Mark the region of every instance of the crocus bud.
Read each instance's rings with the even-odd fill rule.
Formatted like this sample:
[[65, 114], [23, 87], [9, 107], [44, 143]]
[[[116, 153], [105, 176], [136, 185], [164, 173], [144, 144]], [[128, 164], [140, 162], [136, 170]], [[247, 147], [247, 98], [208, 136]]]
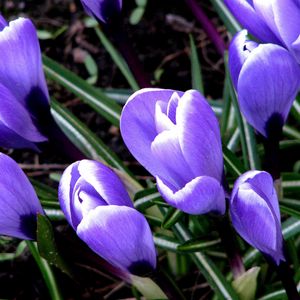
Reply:
[[32, 240], [36, 238], [37, 214], [44, 214], [42, 207], [32, 186], [25, 174], [14, 160], [2, 153], [0, 153], [0, 191], [1, 189], [0, 198], [0, 235], [5, 235], [28, 240]]
[[279, 205], [276, 191], [273, 186], [273, 181], [271, 176], [269, 173], [261, 171], [248, 171], [237, 179], [234, 185], [230, 201], [230, 213], [233, 225], [237, 232], [251, 245], [256, 248], [274, 261], [278, 266], [281, 261], [285, 261], [283, 250], [283, 238], [281, 229]]
[[158, 89], [142, 89], [131, 96], [124, 107], [121, 117], [121, 133], [125, 143], [132, 154], [148, 171], [156, 177], [158, 190], [166, 201], [171, 205], [185, 212], [192, 214], [202, 214], [210, 212], [225, 213], [225, 200], [224, 191], [221, 184], [223, 173], [223, 162], [221, 142], [218, 122], [211, 108], [203, 96], [195, 90], [191, 90], [184, 93], [179, 91]]
[[224, 0], [225, 3], [240, 23], [253, 35], [258, 38], [261, 42], [270, 43], [274, 43], [282, 46], [289, 50], [299, 64], [300, 62], [300, 42], [299, 38], [300, 34], [300, 8], [299, 1], [295, 0], [275, 0], [271, 1], [253, 0]]
[[267, 138], [271, 135], [280, 134], [282, 127], [286, 121], [289, 112], [293, 102], [300, 88], [300, 67], [289, 52], [284, 48], [280, 46], [272, 44], [258, 44], [247, 39], [247, 31], [243, 30], [236, 35], [232, 41], [229, 50], [229, 63], [230, 73], [238, 95], [238, 99], [240, 108], [247, 121], [259, 132]]
[[94, 17], [100, 21], [104, 23], [107, 23], [112, 19], [119, 15], [120, 12], [122, 7], [122, 0], [81, 0], [81, 2], [86, 11], [89, 15]]
[[8, 148], [28, 148], [37, 149], [36, 144], [48, 140], [41, 131], [41, 124], [50, 112], [48, 92], [43, 72], [40, 49], [35, 27], [29, 19], [21, 18], [10, 22], [8, 25], [2, 16], [0, 19], [0, 116], [0, 146]]
[[89, 160], [83, 160], [74, 163], [67, 168], [62, 176], [59, 187], [59, 199], [61, 207], [68, 221], [82, 240], [95, 252], [103, 258], [115, 266], [125, 271], [135, 275], [143, 275], [150, 271], [154, 270], [156, 266], [156, 253], [150, 228], [144, 216], [133, 208], [132, 202], [122, 183], [117, 175], [108, 167], [98, 162]]

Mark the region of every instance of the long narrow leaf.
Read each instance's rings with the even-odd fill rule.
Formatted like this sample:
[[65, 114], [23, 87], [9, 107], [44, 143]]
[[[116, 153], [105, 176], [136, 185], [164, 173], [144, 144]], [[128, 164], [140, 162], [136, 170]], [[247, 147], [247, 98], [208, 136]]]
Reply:
[[102, 30], [97, 27], [94, 28], [94, 29], [101, 42], [110, 55], [113, 60], [120, 70], [126, 79], [133, 90], [135, 91], [139, 89], [138, 83], [136, 81], [127, 64], [123, 58], [120, 54], [115, 48], [105, 35]]
[[43, 64], [45, 72], [48, 78], [54, 81], [63, 86], [68, 90], [73, 93], [87, 104], [91, 106], [95, 111], [101, 115], [106, 119], [116, 126], [119, 126], [119, 122], [121, 110], [121, 107], [113, 100], [107, 97], [104, 93], [100, 92], [100, 90], [95, 88], [78, 76], [53, 60], [48, 57], [44, 55], [43, 58]]
[[189, 37], [190, 41], [191, 54], [190, 52], [191, 68], [192, 84], [192, 88], [197, 90], [201, 92], [204, 96], [204, 88], [201, 70], [201, 67], [198, 55], [196, 46], [194, 40], [193, 36], [190, 33]]

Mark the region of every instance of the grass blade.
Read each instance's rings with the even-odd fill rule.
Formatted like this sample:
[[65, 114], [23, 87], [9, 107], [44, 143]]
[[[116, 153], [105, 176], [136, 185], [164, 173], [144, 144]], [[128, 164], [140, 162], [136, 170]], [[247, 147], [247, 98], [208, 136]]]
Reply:
[[199, 59], [197, 52], [197, 49], [194, 40], [193, 36], [190, 33], [189, 37], [190, 41], [190, 47], [191, 51], [190, 55], [191, 65], [192, 87], [192, 88], [197, 90], [201, 92], [204, 96], [204, 88], [201, 70], [201, 67]]
[[43, 56], [43, 64], [45, 73], [47, 77], [54, 81], [63, 86], [68, 90], [73, 93], [106, 119], [114, 125], [119, 127], [119, 122], [121, 111], [121, 107], [113, 100], [109, 98], [103, 93], [98, 89], [94, 87], [89, 84], [84, 80], [75, 74], [53, 60], [46, 56]]
[[118, 67], [126, 79], [131, 88], [135, 91], [139, 89], [139, 86], [128, 66], [124, 59], [108, 39], [100, 28], [96, 27], [94, 29], [101, 42], [110, 55], [112, 59]]

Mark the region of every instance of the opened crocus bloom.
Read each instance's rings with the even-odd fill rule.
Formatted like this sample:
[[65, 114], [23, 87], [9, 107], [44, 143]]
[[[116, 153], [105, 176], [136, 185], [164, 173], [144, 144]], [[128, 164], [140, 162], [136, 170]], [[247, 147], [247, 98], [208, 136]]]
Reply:
[[5, 235], [28, 240], [36, 239], [37, 218], [37, 214], [44, 214], [43, 210], [35, 192], [30, 182], [24, 173], [15, 161], [3, 153], [0, 153], [0, 231], [0, 235]]
[[223, 174], [223, 162], [221, 142], [218, 122], [211, 108], [203, 96], [195, 90], [191, 90], [184, 93], [179, 91], [158, 89], [142, 89], [131, 96], [123, 109], [121, 120], [121, 133], [125, 143], [136, 159], [152, 174], [156, 177], [158, 188], [164, 199], [171, 205], [185, 212], [192, 214], [202, 214], [210, 212], [225, 213], [225, 200], [224, 191], [221, 183]]
[[108, 22], [115, 17], [118, 16], [121, 10], [122, 6], [122, 0], [81, 0], [82, 4], [89, 15], [94, 17], [104, 23]]
[[279, 135], [287, 117], [294, 100], [300, 88], [300, 67], [289, 51], [279, 45], [269, 44], [258, 44], [247, 39], [247, 31], [243, 30], [236, 35], [232, 41], [229, 50], [229, 67], [233, 83], [237, 91], [239, 104], [241, 111], [249, 123], [259, 132], [267, 138], [271, 135]]
[[103, 258], [115, 266], [125, 271], [135, 275], [143, 275], [150, 271], [154, 270], [156, 266], [156, 253], [150, 228], [144, 216], [133, 208], [132, 202], [122, 183], [116, 174], [108, 167], [98, 162], [89, 160], [83, 160], [74, 163], [65, 170], [61, 179], [59, 189], [59, 199], [61, 207], [68, 221], [82, 240], [95, 252]]
[[48, 92], [43, 72], [40, 49], [35, 27], [29, 19], [21, 18], [10, 22], [8, 25], [2, 16], [0, 19], [0, 82], [0, 146], [10, 148], [28, 148], [37, 149], [36, 144], [48, 140], [41, 132], [41, 122], [50, 111]]
[[241, 236], [251, 245], [273, 259], [276, 264], [279, 265], [280, 261], [285, 261], [283, 250], [283, 238], [281, 230], [279, 205], [276, 191], [273, 186], [273, 180], [270, 174], [266, 172], [256, 171], [249, 171], [239, 177], [234, 186], [230, 202], [230, 213], [234, 227]]
[[261, 42], [278, 44], [288, 49], [297, 61], [300, 64], [300, 4], [298, 0], [225, 0], [226, 4], [237, 19], [251, 34], [258, 38]]

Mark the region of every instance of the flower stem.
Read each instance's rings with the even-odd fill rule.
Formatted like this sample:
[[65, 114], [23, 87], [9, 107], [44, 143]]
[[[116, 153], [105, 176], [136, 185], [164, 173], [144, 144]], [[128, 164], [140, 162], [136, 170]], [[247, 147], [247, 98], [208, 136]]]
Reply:
[[265, 162], [264, 169], [272, 175], [274, 181], [280, 179], [280, 151], [279, 147], [280, 137], [282, 135], [278, 134], [280, 135], [272, 135], [267, 138], [264, 140], [265, 158]]
[[36, 242], [28, 241], [26, 241], [27, 245], [33, 256], [41, 272], [45, 282], [47, 286], [52, 300], [61, 300], [63, 299], [61, 295], [58, 287], [52, 270], [47, 261], [40, 256]]
[[186, 2], [191, 11], [194, 15], [195, 17], [202, 26], [204, 30], [208, 36], [215, 46], [220, 55], [223, 56], [224, 52], [226, 48], [225, 44], [223, 40], [213, 24], [206, 15], [202, 9], [199, 5], [195, 0], [186, 0]]
[[230, 224], [229, 218], [227, 215], [223, 217], [219, 219], [218, 218], [217, 224], [221, 240], [225, 249], [229, 262], [229, 263], [234, 279], [236, 279], [245, 273], [245, 268], [243, 263], [242, 258], [238, 250], [237, 243], [234, 232], [231, 225]]
[[280, 266], [276, 266], [276, 270], [282, 282], [284, 289], [285, 289], [289, 300], [299, 300], [300, 298], [299, 294], [296, 287], [292, 274], [292, 272], [288, 264], [288, 263], [281, 261], [279, 265]]

